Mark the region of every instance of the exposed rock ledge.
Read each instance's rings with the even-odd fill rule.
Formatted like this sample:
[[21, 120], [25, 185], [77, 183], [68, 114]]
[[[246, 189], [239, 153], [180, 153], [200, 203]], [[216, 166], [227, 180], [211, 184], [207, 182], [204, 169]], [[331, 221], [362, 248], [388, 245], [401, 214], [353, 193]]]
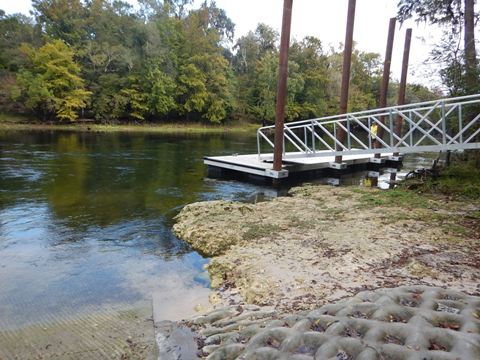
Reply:
[[467, 201], [455, 201], [441, 197], [429, 197], [399, 190], [387, 192], [356, 188], [334, 188], [327, 186], [308, 185], [290, 190], [290, 196], [256, 204], [249, 204], [221, 201], [195, 203], [185, 207], [177, 217], [174, 232], [200, 252], [212, 258], [208, 267], [214, 291], [210, 301], [226, 305], [248, 303], [273, 306], [281, 311], [309, 309], [356, 293], [360, 290], [415, 284], [448, 287], [475, 295], [479, 295], [480, 238], [480, 204]]

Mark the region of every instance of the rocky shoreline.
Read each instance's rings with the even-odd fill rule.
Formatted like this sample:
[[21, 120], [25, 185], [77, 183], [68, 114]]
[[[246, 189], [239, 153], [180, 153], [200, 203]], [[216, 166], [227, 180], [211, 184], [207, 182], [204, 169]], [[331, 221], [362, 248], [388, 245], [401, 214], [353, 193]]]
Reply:
[[319, 185], [306, 185], [289, 190], [289, 196], [255, 204], [218, 201], [196, 203], [186, 206], [177, 217], [174, 232], [201, 253], [212, 258], [207, 268], [211, 278], [212, 291], [210, 301], [215, 307], [249, 304], [268, 306], [282, 313], [307, 310], [353, 295], [362, 290], [395, 287], [403, 285], [422, 285], [447, 287], [473, 295], [479, 295], [480, 239], [480, 204], [465, 199], [457, 200], [441, 196], [428, 196], [404, 190], [382, 191], [364, 188], [335, 188]]

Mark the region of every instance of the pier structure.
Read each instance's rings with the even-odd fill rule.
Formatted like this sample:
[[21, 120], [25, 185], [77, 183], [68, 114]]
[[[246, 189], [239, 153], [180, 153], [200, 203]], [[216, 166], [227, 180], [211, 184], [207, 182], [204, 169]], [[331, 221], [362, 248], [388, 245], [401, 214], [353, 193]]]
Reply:
[[[286, 178], [305, 171], [328, 168], [342, 170], [352, 165], [367, 163], [382, 164], [387, 160], [399, 162], [404, 154], [413, 153], [476, 149], [480, 149], [480, 94], [468, 96], [442, 99], [433, 101], [390, 107], [321, 118], [287, 123], [283, 124], [283, 136], [282, 169], [278, 171], [272, 168], [273, 160], [275, 125], [267, 126], [257, 129], [257, 154], [204, 157], [204, 162], [207, 166], [277, 179]], [[345, 132], [345, 143], [340, 142], [336, 135], [340, 130]], [[383, 131], [382, 137], [378, 137], [378, 132], [373, 132], [374, 125]], [[342, 163], [335, 162], [338, 156], [342, 157]], [[402, 132], [397, 131], [401, 125]]]
[[[355, 17], [356, 0], [348, 0], [348, 6], [339, 110], [339, 115], [285, 123], [285, 108], [287, 92], [288, 70], [288, 54], [290, 39], [293, 0], [284, 0], [283, 16], [279, 60], [279, 73], [277, 93], [275, 125], [261, 127], [257, 131], [257, 154], [251, 154], [224, 156], [206, 156], [203, 161], [211, 169], [231, 171], [277, 180], [292, 177], [298, 174], [325, 169], [333, 169], [340, 172], [360, 164], [373, 164], [376, 171], [388, 160], [388, 167], [393, 169], [398, 168], [404, 154], [409, 153], [432, 152], [474, 149], [480, 149], [480, 94], [405, 105], [405, 97], [412, 29], [407, 29], [406, 34], [402, 70], [397, 106], [387, 107], [387, 98], [395, 30], [396, 18], [391, 18], [389, 22], [384, 68], [380, 91], [379, 109], [348, 113], [348, 100]], [[395, 171], [391, 171], [391, 180], [395, 181]]]

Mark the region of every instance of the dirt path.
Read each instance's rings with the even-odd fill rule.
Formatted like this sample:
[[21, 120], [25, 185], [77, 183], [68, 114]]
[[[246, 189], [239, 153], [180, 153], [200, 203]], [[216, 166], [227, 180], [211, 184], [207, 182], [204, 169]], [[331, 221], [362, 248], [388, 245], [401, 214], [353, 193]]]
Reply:
[[382, 191], [359, 188], [334, 188], [328, 186], [308, 185], [290, 190], [290, 196], [254, 205], [220, 201], [189, 204], [178, 216], [174, 230], [179, 237], [192, 244], [195, 249], [213, 258], [208, 267], [214, 290], [210, 297], [212, 304], [230, 305], [244, 302], [272, 306], [282, 311], [309, 309], [356, 293], [361, 290], [416, 284], [447, 287], [475, 295], [480, 293], [480, 204], [468, 200], [460, 202], [443, 197], [430, 197], [403, 190]]

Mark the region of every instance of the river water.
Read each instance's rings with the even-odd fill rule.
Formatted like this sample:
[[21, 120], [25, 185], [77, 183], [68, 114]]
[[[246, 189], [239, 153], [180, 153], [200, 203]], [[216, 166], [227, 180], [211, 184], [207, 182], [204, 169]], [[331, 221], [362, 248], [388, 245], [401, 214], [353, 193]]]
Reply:
[[183, 242], [178, 240], [171, 232], [172, 219], [183, 205], [196, 201], [216, 199], [251, 200], [264, 190], [258, 186], [241, 183], [206, 179], [202, 157], [207, 154], [228, 154], [241, 151], [254, 151], [255, 140], [253, 135], [176, 135], [75, 133], [73, 132], [0, 132], [0, 325], [2, 329], [23, 326], [47, 318], [51, 319], [98, 306], [149, 300], [153, 293], [168, 294], [168, 299], [182, 299], [189, 294], [205, 294], [210, 282], [202, 266], [207, 262]]
[[[38, 323], [47, 324], [81, 313], [127, 305], [150, 304], [155, 293], [160, 317], [175, 319], [190, 315], [195, 301], [204, 302], [208, 295], [209, 279], [203, 267], [207, 261], [171, 233], [173, 218], [184, 205], [196, 201], [218, 199], [253, 201], [270, 193], [268, 188], [245, 183], [207, 179], [202, 156], [256, 152], [255, 134], [178, 135], [62, 132], [48, 131], [23, 132], [7, 131], [0, 134], [0, 332], [18, 330]], [[431, 164], [431, 157], [406, 159], [410, 167]]]

